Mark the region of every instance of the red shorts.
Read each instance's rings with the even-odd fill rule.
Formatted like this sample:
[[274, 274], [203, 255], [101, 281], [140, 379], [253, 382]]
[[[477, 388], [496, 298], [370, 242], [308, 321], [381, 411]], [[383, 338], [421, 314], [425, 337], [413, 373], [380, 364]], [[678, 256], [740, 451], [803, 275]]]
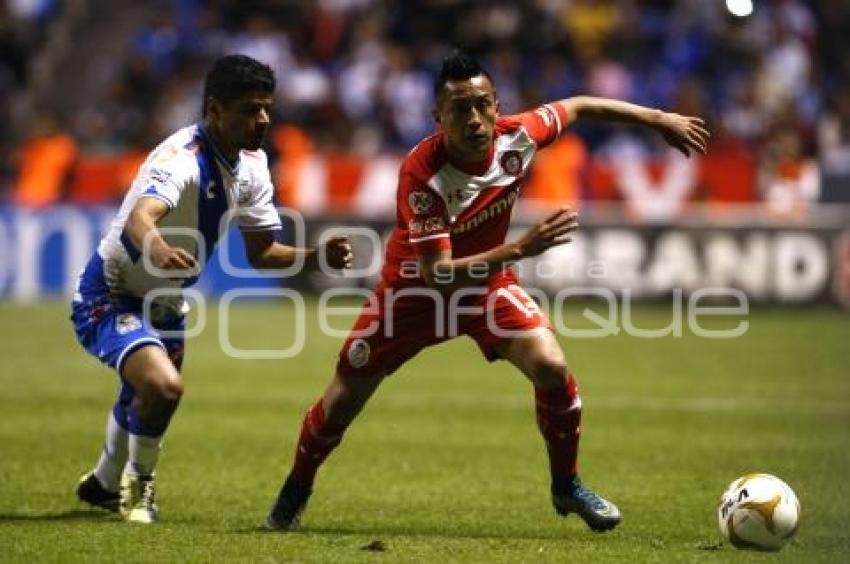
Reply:
[[444, 297], [434, 290], [427, 288], [393, 289], [378, 285], [374, 294], [364, 305], [340, 352], [337, 370], [343, 376], [373, 376], [390, 374], [424, 348], [440, 343], [460, 335], [467, 335], [474, 339], [489, 362], [499, 359], [495, 346], [504, 339], [521, 336], [542, 327], [552, 329], [549, 320], [525, 291], [519, 286], [513, 273], [505, 273], [490, 280], [488, 286], [464, 289]]

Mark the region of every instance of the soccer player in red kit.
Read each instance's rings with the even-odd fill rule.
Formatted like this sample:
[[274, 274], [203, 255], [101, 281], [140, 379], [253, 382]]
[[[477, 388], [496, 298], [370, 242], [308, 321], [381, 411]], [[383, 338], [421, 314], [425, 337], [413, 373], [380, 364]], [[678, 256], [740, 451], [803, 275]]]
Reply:
[[575, 119], [593, 118], [643, 125], [658, 131], [673, 146], [685, 153], [705, 151], [708, 134], [699, 119], [607, 99], [577, 97], [546, 104], [530, 112], [500, 117], [492, 79], [474, 59], [456, 50], [445, 59], [435, 84], [437, 105], [434, 115], [441, 130], [416, 145], [401, 165], [397, 195], [397, 223], [388, 243], [381, 282], [359, 316], [340, 353], [335, 375], [324, 395], [308, 410], [302, 425], [293, 466], [264, 525], [270, 529], [289, 529], [296, 526], [309, 498], [318, 468], [341, 440], [344, 432], [382, 381], [422, 349], [461, 334], [474, 338], [487, 360], [505, 359], [517, 367], [534, 385], [537, 422], [549, 455], [552, 503], [558, 515], [577, 514], [596, 532], [611, 529], [622, 520], [619, 509], [583, 484], [577, 474], [577, 453], [580, 430], [581, 403], [575, 378], [544, 314], [519, 285], [509, 264], [567, 242], [578, 225], [576, 213], [566, 207], [557, 210], [514, 242], [505, 243], [511, 210], [536, 151], [551, 143]]

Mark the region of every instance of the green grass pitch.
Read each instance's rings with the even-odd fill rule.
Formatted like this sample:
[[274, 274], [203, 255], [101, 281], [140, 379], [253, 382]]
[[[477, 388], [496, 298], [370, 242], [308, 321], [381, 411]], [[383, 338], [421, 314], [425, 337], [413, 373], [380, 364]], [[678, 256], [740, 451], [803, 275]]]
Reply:
[[[850, 315], [831, 309], [764, 309], [751, 312], [748, 334], [734, 340], [702, 340], [686, 330], [683, 338], [639, 339], [621, 334], [610, 338], [563, 340], [569, 360], [579, 379], [585, 411], [580, 463], [585, 482], [621, 505], [625, 522], [612, 534], [594, 535], [576, 518], [559, 519], [549, 505], [545, 453], [534, 422], [530, 385], [506, 363], [485, 364], [472, 341], [464, 338], [426, 351], [386, 382], [321, 472], [301, 530], [289, 534], [262, 533], [258, 528], [290, 463], [301, 415], [328, 382], [341, 339], [321, 336], [310, 303], [305, 353], [291, 360], [239, 360], [228, 358], [218, 345], [217, 319], [212, 315], [204, 334], [188, 342], [184, 401], [170, 429], [158, 469], [161, 522], [151, 527], [132, 526], [78, 504], [73, 493], [78, 475], [90, 468], [99, 453], [106, 413], [113, 400], [116, 378], [76, 345], [63, 303], [24, 307], [0, 303], [0, 562], [93, 561], [395, 562], [399, 561], [576, 562], [847, 562], [850, 535]], [[715, 515], [718, 496], [731, 479], [754, 470], [778, 474], [792, 485], [802, 502], [802, 523], [796, 541], [777, 554], [744, 553], [720, 542]], [[235, 346], [286, 347], [292, 335], [292, 311], [284, 305], [243, 305], [233, 311], [230, 334]], [[647, 328], [665, 326], [670, 311], [656, 305], [638, 308], [636, 323]]]

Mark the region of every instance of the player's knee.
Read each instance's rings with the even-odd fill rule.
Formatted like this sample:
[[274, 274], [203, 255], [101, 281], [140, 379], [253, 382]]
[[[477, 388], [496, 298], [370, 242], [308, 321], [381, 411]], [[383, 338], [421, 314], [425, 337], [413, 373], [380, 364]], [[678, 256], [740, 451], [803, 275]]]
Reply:
[[159, 378], [150, 388], [150, 403], [160, 409], [174, 407], [179, 403], [184, 391], [183, 383], [178, 378]]
[[162, 400], [171, 403], [178, 403], [184, 392], [183, 382], [178, 379], [170, 378], [161, 383], [159, 389], [159, 393]]
[[543, 357], [535, 362], [533, 368], [533, 378], [536, 385], [543, 388], [549, 389], [564, 386], [568, 372], [565, 360], [552, 356], [550, 357]]

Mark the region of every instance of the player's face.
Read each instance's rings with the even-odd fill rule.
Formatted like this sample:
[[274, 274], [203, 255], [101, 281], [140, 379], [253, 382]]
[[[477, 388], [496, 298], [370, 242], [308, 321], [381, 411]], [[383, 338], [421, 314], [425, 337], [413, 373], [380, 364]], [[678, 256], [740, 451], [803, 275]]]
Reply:
[[270, 125], [270, 118], [274, 100], [271, 93], [259, 91], [246, 94], [226, 104], [213, 99], [209, 106], [208, 118], [211, 129], [219, 141], [223, 145], [222, 149], [235, 153], [242, 149], [255, 150], [260, 149]]
[[487, 154], [493, 141], [495, 122], [498, 115], [498, 104], [492, 83], [485, 75], [479, 75], [466, 80], [450, 81], [445, 84], [439, 100], [435, 116], [446, 134], [448, 149], [454, 155], [464, 161], [477, 161], [483, 159]]

